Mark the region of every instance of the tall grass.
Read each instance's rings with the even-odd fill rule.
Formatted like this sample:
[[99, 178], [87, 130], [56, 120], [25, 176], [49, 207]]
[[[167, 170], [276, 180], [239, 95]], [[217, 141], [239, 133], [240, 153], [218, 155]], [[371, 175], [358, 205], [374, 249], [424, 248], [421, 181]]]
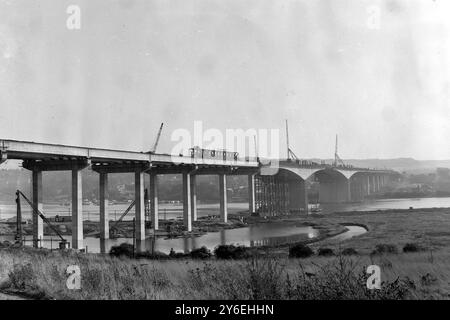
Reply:
[[[447, 267], [449, 261], [448, 256], [439, 256], [436, 252], [432, 260], [426, 253], [418, 253], [359, 257], [338, 255], [334, 257], [317, 257], [303, 259], [260, 257], [255, 257], [244, 260], [169, 260], [161, 261], [123, 258], [66, 252], [52, 252], [44, 250], [24, 250], [2, 249], [0, 253], [0, 286], [3, 290], [24, 292], [36, 298], [69, 299], [388, 299], [445, 298], [449, 293], [450, 271]], [[382, 270], [382, 290], [369, 290], [366, 286], [367, 275], [365, 271], [368, 264], [378, 264]], [[81, 270], [81, 290], [68, 290], [66, 286], [66, 268], [73, 264], [79, 265]]]

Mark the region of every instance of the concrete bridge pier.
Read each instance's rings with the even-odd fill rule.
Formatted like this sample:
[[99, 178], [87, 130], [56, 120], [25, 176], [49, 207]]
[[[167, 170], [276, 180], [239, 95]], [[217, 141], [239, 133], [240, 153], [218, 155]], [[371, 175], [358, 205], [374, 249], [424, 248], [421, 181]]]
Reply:
[[102, 171], [99, 178], [99, 196], [100, 218], [100, 239], [102, 240], [109, 239], [109, 218], [108, 203], [109, 199], [108, 188], [108, 174]]
[[227, 214], [228, 216], [227, 207], [227, 186], [226, 175], [221, 173], [220, 175], [219, 173], [219, 183], [220, 211], [220, 220], [223, 222], [227, 222]]
[[192, 230], [192, 217], [191, 208], [192, 210], [191, 201], [192, 197], [191, 192], [191, 174], [188, 172], [183, 172], [182, 175], [182, 186], [183, 208], [183, 222], [186, 229], [186, 231], [191, 232]]
[[249, 213], [251, 214], [255, 212], [256, 212], [256, 204], [255, 185], [255, 174], [249, 174], [248, 177], [248, 188], [249, 208]]
[[191, 203], [191, 216], [192, 214], [191, 220], [192, 222], [197, 221], [198, 218], [197, 213], [197, 195], [196, 180], [196, 176], [197, 175], [193, 174], [190, 179]]
[[82, 182], [81, 169], [75, 167], [72, 171], [72, 248], [76, 249], [80, 249], [84, 248], [83, 243], [83, 222], [82, 199]]
[[373, 191], [371, 181], [371, 176], [369, 175], [367, 175], [367, 195], [369, 195], [373, 193]]
[[150, 205], [151, 217], [153, 224], [154, 231], [159, 229], [159, 216], [158, 195], [158, 175], [154, 172], [150, 171]]
[[[43, 208], [42, 193], [42, 171], [34, 170], [32, 172], [32, 199], [33, 207], [36, 208], [42, 212]], [[43, 221], [34, 211], [32, 214], [32, 220], [33, 226], [32, 230], [33, 234], [33, 247], [38, 248], [39, 246], [39, 240], [43, 239], [44, 234], [43, 229]]]
[[135, 235], [136, 241], [145, 241], [145, 214], [144, 191], [144, 172], [141, 170], [136, 170], [135, 173]]
[[378, 187], [379, 187], [378, 183], [377, 182], [377, 175], [372, 175], [372, 181], [374, 193], [378, 193], [379, 189]]

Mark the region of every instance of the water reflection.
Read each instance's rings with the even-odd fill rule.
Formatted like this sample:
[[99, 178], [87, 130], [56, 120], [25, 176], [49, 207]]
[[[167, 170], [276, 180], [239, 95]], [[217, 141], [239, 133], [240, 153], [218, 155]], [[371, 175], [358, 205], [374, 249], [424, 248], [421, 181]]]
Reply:
[[[257, 246], [271, 246], [310, 239], [317, 237], [319, 233], [318, 230], [311, 227], [298, 227], [291, 223], [266, 223], [259, 225], [255, 225], [243, 228], [223, 230], [206, 234], [199, 237], [179, 238], [170, 239], [166, 238], [148, 238], [134, 243], [137, 250], [144, 251], [157, 251], [169, 254], [172, 248], [177, 252], [182, 252], [187, 253], [196, 248], [205, 246], [212, 251], [218, 244], [228, 244], [243, 245], [252, 247]], [[123, 238], [103, 240], [96, 238], [85, 238], [84, 243], [87, 251], [97, 253], [108, 253], [111, 247], [126, 243], [133, 244], [133, 239], [129, 238]], [[342, 241], [367, 232], [367, 230], [358, 226], [345, 226], [350, 230], [328, 239], [335, 241]], [[48, 248], [56, 248], [58, 239], [45, 236], [42, 246]], [[13, 241], [14, 236], [1, 236], [0, 241], [8, 240]], [[63, 236], [70, 244], [72, 236]]]

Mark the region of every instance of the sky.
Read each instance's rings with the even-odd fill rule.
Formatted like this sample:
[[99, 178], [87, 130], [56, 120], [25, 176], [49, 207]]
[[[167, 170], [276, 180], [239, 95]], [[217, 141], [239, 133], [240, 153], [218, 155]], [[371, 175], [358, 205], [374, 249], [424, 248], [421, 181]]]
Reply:
[[[334, 156], [335, 134], [339, 134], [339, 154], [341, 158], [383, 158], [412, 157], [418, 159], [450, 159], [450, 18], [450, 2], [441, 0], [308, 0], [173, 0], [169, 1], [135, 0], [58, 1], [0, 0], [0, 139], [8, 139], [142, 151], [151, 150], [161, 121], [165, 124], [157, 151], [170, 153], [176, 144], [172, 136], [179, 129], [193, 130], [195, 121], [201, 121], [203, 129], [252, 129], [279, 130], [280, 156], [285, 156], [284, 120], [289, 119], [291, 148], [299, 158], [330, 158]], [[80, 29], [67, 29], [67, 20], [72, 16], [65, 11], [70, 4], [80, 7]]]

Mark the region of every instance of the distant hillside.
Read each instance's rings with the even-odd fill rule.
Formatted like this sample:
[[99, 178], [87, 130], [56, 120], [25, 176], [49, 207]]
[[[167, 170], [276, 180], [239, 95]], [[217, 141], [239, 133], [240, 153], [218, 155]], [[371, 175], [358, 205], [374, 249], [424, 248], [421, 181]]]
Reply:
[[[392, 159], [343, 159], [344, 163], [349, 164], [360, 167], [379, 168], [386, 168], [395, 170], [400, 172], [419, 173], [425, 173], [434, 172], [436, 168], [441, 167], [450, 168], [450, 160], [416, 160], [412, 158], [396, 158]], [[325, 162], [330, 164], [334, 159], [326, 159]], [[320, 163], [321, 159], [312, 159], [312, 160]]]

